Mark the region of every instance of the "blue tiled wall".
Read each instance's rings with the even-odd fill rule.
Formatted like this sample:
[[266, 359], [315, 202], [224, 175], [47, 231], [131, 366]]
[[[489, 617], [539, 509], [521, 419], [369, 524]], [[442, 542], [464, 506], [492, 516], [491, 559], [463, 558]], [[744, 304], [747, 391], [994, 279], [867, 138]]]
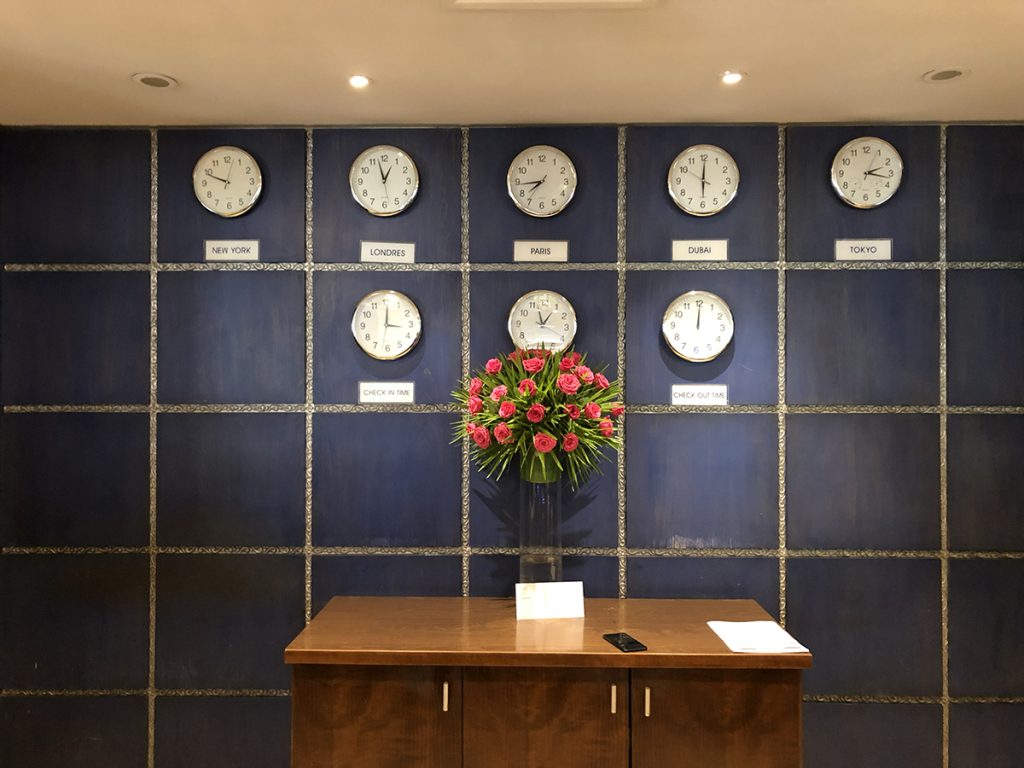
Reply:
[[[281, 649], [334, 594], [509, 595], [517, 574], [515, 481], [463, 475], [461, 447], [450, 444], [449, 394], [464, 370], [509, 347], [504, 324], [511, 301], [533, 287], [555, 289], [573, 300], [580, 319], [579, 347], [626, 382], [626, 442], [621, 485], [615, 459], [564, 502], [565, 577], [583, 579], [588, 596], [755, 598], [816, 653], [805, 678], [805, 763], [808, 767], [1020, 765], [1023, 698], [1024, 481], [1019, 468], [1024, 442], [1024, 234], [1017, 181], [1024, 169], [1024, 126], [765, 126], [318, 129], [2, 130], [0, 137], [0, 625], [0, 765], [138, 766], [153, 744], [155, 766], [285, 767], [288, 757], [288, 675]], [[847, 139], [876, 134], [898, 146], [907, 166], [902, 190], [877, 211], [857, 211], [838, 201], [827, 183], [830, 158]], [[731, 301], [738, 331], [726, 353], [709, 364], [690, 364], [669, 353], [660, 338], [660, 316], [671, 297], [700, 286]], [[743, 169], [738, 197], [719, 217], [688, 218], [666, 197], [666, 167], [683, 146], [706, 142], [725, 146]], [[507, 199], [504, 170], [515, 153], [533, 142], [557, 145], [575, 159], [581, 186], [565, 214], [547, 219], [526, 218]], [[190, 176], [196, 157], [216, 143], [246, 146], [262, 165], [266, 187], [256, 208], [237, 219], [216, 219], [192, 199]], [[370, 218], [348, 195], [347, 164], [375, 142], [400, 145], [418, 159], [422, 184], [414, 207], [394, 218]], [[394, 363], [371, 360], [357, 350], [348, 329], [354, 302], [376, 288], [395, 288], [413, 297], [424, 314], [424, 337], [414, 352]], [[834, 264], [834, 238], [892, 238], [895, 264]], [[566, 240], [570, 263], [564, 270], [510, 264], [517, 239]], [[701, 412], [668, 406], [676, 383], [726, 384], [731, 407]], [[205, 239], [260, 239], [261, 265], [202, 264]], [[359, 381], [415, 381], [415, 407], [359, 406]], [[673, 264], [672, 239], [729, 239], [728, 264]], [[362, 240], [417, 243], [413, 268], [360, 264]], [[48, 169], [70, 168], [67, 184], [41, 185]]]

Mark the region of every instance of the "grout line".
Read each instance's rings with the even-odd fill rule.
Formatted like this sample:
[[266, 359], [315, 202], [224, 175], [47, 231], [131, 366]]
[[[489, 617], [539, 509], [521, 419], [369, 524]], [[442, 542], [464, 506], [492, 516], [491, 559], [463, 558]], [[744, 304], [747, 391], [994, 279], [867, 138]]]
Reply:
[[947, 125], [940, 125], [939, 177], [939, 248], [938, 261], [940, 268], [938, 275], [939, 285], [939, 332], [938, 336], [939, 370], [939, 501], [941, 558], [940, 565], [940, 639], [942, 690], [942, 768], [949, 768], [950, 757], [949, 750], [950, 707], [949, 680], [949, 564], [948, 513], [948, 346], [947, 327], [948, 315], [947, 292], [947, 155]]
[[154, 768], [155, 763], [156, 615], [157, 584], [156, 580], [157, 558], [157, 465], [158, 337], [158, 273], [157, 269], [158, 247], [158, 183], [159, 179], [158, 156], [158, 135], [155, 129], [150, 131], [150, 155], [151, 167], [150, 190], [151, 203], [150, 214], [150, 257], [148, 266], [150, 287], [150, 324], [149, 355], [150, 360], [148, 417], [149, 427], [149, 529], [147, 553], [149, 570], [148, 601], [147, 723], [147, 768]]
[[786, 494], [787, 422], [786, 384], [786, 281], [787, 230], [786, 211], [786, 134], [784, 126], [779, 126], [777, 143], [778, 187], [777, 220], [777, 254], [778, 262], [777, 285], [777, 365], [778, 477], [777, 481], [778, 515], [779, 623], [785, 628], [787, 616], [787, 498]]
[[[460, 371], [462, 381], [468, 381], [470, 374], [470, 274], [469, 251], [470, 242], [469, 217], [469, 128], [461, 128], [460, 201], [460, 314], [461, 324], [460, 353]], [[461, 579], [461, 593], [464, 597], [470, 595], [470, 490], [471, 464], [468, 436], [461, 440], [460, 503]]]
[[4, 265], [5, 272], [147, 272], [153, 269], [159, 272], [302, 272], [311, 269], [316, 272], [458, 272], [466, 270], [471, 272], [612, 271], [641, 272], [652, 271], [771, 271], [918, 271], [969, 270], [1024, 270], [1024, 261], [983, 261], [938, 263], [934, 262], [865, 261], [833, 262], [718, 261], [656, 262], [617, 262], [546, 262], [524, 263], [500, 262], [461, 262], [398, 264], [350, 262], [314, 262], [311, 266], [304, 262], [158, 262], [154, 265], [145, 263], [13, 263]]
[[[626, 172], [627, 150], [627, 128], [619, 126], [617, 136], [617, 193], [616, 242], [617, 289], [616, 322], [617, 377], [625, 400], [625, 376], [626, 354], [625, 342], [626, 302], [626, 273], [627, 177]], [[626, 511], [626, 458], [625, 451], [626, 417], [624, 413], [618, 424], [621, 445], [616, 458], [616, 521], [618, 566], [617, 579], [618, 597], [623, 600], [628, 594], [626, 543], [627, 522]]]
[[304, 620], [307, 625], [312, 617], [312, 552], [313, 548], [312, 529], [313, 521], [312, 498], [313, 463], [313, 417], [314, 413], [313, 366], [314, 320], [313, 281], [313, 130], [307, 128], [305, 148], [305, 182], [304, 301], [304, 342], [305, 346], [304, 365], [305, 400], [304, 407], [304, 570]]

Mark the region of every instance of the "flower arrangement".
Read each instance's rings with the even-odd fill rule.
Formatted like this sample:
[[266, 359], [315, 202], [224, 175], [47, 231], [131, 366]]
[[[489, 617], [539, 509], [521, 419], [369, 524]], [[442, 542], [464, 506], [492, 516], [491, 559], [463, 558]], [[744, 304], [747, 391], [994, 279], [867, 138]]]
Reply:
[[565, 472], [574, 488], [580, 488], [603, 456], [599, 449], [608, 446], [617, 448], [622, 444], [613, 419], [624, 413], [619, 384], [587, 366], [585, 356], [573, 351], [561, 354], [543, 350], [518, 351], [493, 358], [462, 387], [452, 393], [462, 415], [455, 425], [455, 441], [471, 437], [471, 451], [479, 466], [488, 476], [500, 477], [514, 461], [518, 463], [523, 479], [532, 482], [554, 482]]

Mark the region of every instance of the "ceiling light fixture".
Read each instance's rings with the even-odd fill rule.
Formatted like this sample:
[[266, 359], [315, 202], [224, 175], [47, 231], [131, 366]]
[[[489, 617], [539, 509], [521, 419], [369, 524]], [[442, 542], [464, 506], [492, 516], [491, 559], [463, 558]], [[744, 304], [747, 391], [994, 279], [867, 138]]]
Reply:
[[730, 71], [726, 70], [721, 76], [721, 82], [726, 85], [733, 85], [737, 84], [743, 80], [745, 76], [743, 72]]
[[365, 89], [371, 82], [369, 78], [361, 74], [357, 74], [350, 77], [348, 81], [351, 87], [358, 89]]
[[930, 70], [922, 75], [922, 80], [929, 83], [943, 83], [962, 78], [968, 75], [971, 70], [961, 67], [946, 67], [938, 69]]
[[139, 84], [148, 87], [160, 89], [173, 88], [178, 85], [178, 81], [174, 78], [163, 74], [152, 72], [137, 72], [130, 75], [130, 79]]

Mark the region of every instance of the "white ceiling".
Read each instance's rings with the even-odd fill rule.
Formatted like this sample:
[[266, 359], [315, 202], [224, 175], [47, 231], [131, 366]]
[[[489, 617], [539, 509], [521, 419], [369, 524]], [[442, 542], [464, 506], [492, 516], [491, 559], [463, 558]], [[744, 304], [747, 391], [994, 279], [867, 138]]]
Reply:
[[[456, 10], [450, 0], [233, 0], [2, 0], [0, 11], [0, 123], [28, 125], [88, 124], [133, 125], [197, 124], [286, 125], [734, 122], [1024, 121], [1024, 2], [1020, 0], [655, 0], [635, 10]], [[141, 70], [165, 73], [181, 81], [177, 89], [149, 89], [131, 82], [128, 75]], [[923, 72], [949, 67], [969, 68], [970, 76], [941, 85], [922, 82]], [[747, 71], [747, 81], [728, 89], [716, 77], [726, 69]], [[345, 79], [359, 71], [375, 81], [365, 92], [352, 91]]]

